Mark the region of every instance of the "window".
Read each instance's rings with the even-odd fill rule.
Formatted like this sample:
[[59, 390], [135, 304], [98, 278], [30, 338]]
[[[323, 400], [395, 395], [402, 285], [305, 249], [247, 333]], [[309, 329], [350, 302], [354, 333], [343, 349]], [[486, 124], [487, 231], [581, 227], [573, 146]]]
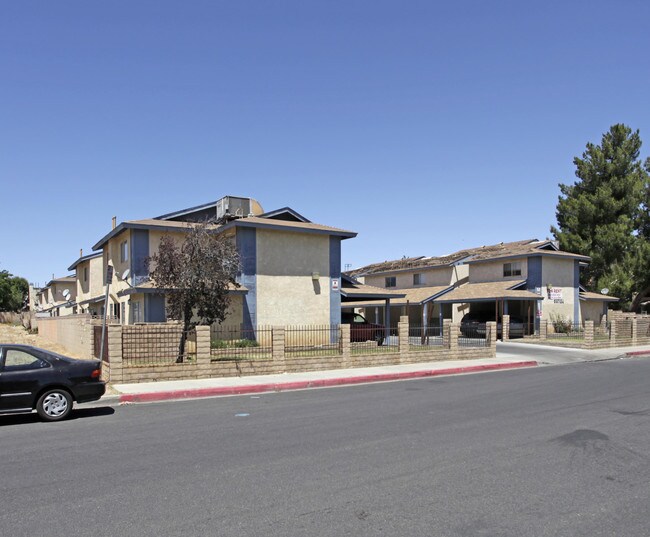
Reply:
[[124, 262], [128, 261], [128, 241], [124, 240], [120, 245], [120, 262]]
[[84, 267], [83, 272], [83, 281], [86, 282], [88, 281], [88, 267]]
[[386, 277], [385, 280], [385, 287], [387, 288], [392, 287], [396, 287], [396, 277], [392, 276], [394, 277]]
[[143, 321], [142, 316], [142, 305], [141, 303], [136, 301], [137, 302], [130, 302], [132, 318], [132, 322], [135, 323], [139, 323]]
[[414, 274], [413, 275], [413, 285], [419, 285], [423, 284], [423, 281], [422, 274], [418, 273]]
[[5, 371], [15, 371], [35, 369], [39, 369], [48, 366], [45, 362], [24, 351], [15, 349], [9, 349], [6, 351], [4, 368]]
[[511, 263], [504, 263], [503, 273], [504, 277], [517, 276], [521, 276], [522, 270], [521, 262], [515, 262]]

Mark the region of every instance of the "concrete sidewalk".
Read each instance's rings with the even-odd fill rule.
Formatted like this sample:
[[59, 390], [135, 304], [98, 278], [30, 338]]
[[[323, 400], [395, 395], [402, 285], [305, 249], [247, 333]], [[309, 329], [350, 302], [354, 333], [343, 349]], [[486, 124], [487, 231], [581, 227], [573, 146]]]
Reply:
[[[111, 385], [117, 395], [107, 395], [91, 406], [150, 402], [271, 392], [351, 385], [375, 382], [384, 382], [420, 378], [532, 367], [549, 363], [530, 355], [511, 355], [504, 353], [493, 358], [447, 361], [441, 361], [374, 367], [254, 376], [203, 379]], [[623, 356], [650, 355], [650, 347], [628, 348], [630, 347], [593, 353], [588, 361], [609, 359]], [[582, 357], [577, 361], [587, 361]]]
[[373, 382], [383, 382], [446, 375], [450, 375], [537, 366], [537, 362], [533, 360], [487, 358], [481, 359], [431, 362], [375, 367], [293, 373], [269, 375], [154, 382], [133, 384], [115, 384], [111, 386], [119, 394], [104, 396], [97, 404], [134, 403], [246, 394], [349, 385]]

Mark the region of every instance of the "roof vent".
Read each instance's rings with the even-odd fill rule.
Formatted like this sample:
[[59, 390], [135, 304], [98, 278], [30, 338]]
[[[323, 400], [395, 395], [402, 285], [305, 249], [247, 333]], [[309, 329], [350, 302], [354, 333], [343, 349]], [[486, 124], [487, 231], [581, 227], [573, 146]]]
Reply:
[[230, 196], [226, 196], [216, 202], [216, 219], [218, 223], [221, 223], [240, 218], [257, 214], [261, 214], [261, 208], [258, 202], [251, 198], [247, 198]]

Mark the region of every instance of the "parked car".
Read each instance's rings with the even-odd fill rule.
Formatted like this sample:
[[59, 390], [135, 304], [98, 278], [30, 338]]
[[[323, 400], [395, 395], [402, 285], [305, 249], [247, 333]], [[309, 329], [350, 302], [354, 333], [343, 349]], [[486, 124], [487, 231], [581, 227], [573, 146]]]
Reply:
[[[486, 329], [486, 323], [495, 321], [495, 312], [479, 311], [467, 313], [461, 320], [460, 328], [461, 334], [466, 337], [485, 337]], [[510, 316], [509, 334], [509, 338], [520, 338], [524, 337], [525, 331], [525, 324], [523, 319], [517, 316]], [[497, 322], [497, 338], [502, 338], [502, 322]]]
[[361, 314], [348, 312], [342, 312], [342, 324], [350, 324], [350, 340], [353, 342], [376, 341], [378, 345], [383, 345], [385, 334], [385, 328], [380, 325], [368, 322]]
[[101, 381], [101, 362], [97, 360], [79, 360], [67, 357], [32, 346], [22, 345], [0, 344], [0, 414], [28, 412], [36, 410], [41, 419], [48, 421], [56, 421], [64, 419], [70, 414], [74, 402], [82, 403], [100, 399], [105, 392], [105, 382]]

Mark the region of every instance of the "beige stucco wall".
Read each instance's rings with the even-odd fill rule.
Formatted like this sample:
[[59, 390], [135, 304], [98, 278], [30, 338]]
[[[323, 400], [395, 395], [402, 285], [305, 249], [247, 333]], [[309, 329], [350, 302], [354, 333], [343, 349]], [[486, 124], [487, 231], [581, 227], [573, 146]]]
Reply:
[[603, 314], [604, 309], [603, 302], [597, 301], [580, 301], [581, 311], [581, 320], [584, 321], [590, 320], [595, 321], [596, 325], [599, 324]]
[[[329, 324], [330, 318], [329, 235], [305, 234], [258, 229], [256, 235], [257, 257], [258, 261], [256, 282], [257, 288], [257, 325]], [[318, 280], [312, 280], [312, 273], [318, 273]]]
[[[575, 289], [573, 284], [574, 280], [574, 259], [557, 259], [544, 257], [542, 261], [542, 319], [551, 320], [551, 317], [558, 315], [578, 323], [579, 319], [574, 319]], [[560, 289], [563, 303], [556, 303], [554, 299], [550, 299], [547, 288], [550, 284], [554, 289]]]
[[[469, 281], [473, 283], [478, 283], [498, 281], [511, 281], [523, 280], [527, 278], [527, 258], [517, 258], [513, 259], [501, 260], [490, 262], [470, 264], [469, 269]], [[521, 263], [521, 275], [508, 277], [503, 276], [504, 264], [517, 262]]]
[[[385, 278], [389, 276], [396, 276], [396, 289], [438, 286], [450, 285], [468, 276], [469, 269], [468, 265], [450, 266], [426, 269], [414, 270], [406, 272], [384, 273], [380, 275], [368, 275], [364, 277], [364, 283], [373, 286], [383, 288], [385, 287]], [[423, 282], [419, 285], [413, 285], [413, 274], [422, 274], [421, 280]]]

